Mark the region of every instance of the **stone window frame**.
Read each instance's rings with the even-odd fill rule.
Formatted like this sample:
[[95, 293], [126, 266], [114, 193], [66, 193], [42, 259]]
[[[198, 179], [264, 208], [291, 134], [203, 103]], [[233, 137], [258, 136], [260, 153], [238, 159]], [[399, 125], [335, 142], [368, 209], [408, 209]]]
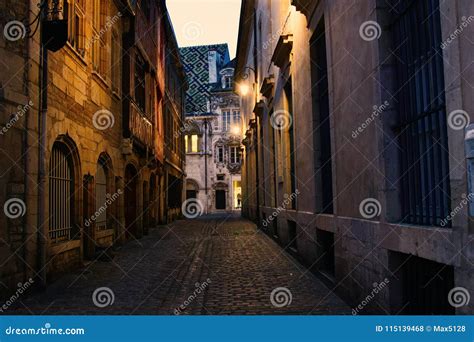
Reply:
[[[86, 6], [87, 0], [67, 0], [65, 8], [66, 12], [66, 16], [68, 21], [68, 36], [67, 40], [69, 46], [83, 58], [85, 57], [85, 28]], [[77, 28], [76, 25], [76, 19], [77, 21]]]

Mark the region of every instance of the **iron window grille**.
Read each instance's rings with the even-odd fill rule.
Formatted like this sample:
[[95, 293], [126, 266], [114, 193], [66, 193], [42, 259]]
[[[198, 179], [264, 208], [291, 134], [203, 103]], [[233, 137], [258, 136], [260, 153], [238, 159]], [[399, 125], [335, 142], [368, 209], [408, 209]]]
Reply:
[[440, 226], [442, 220], [448, 216], [450, 209], [449, 161], [443, 61], [441, 46], [441, 28], [439, 0], [430, 0], [422, 1], [408, 0], [406, 1], [396, 1], [391, 10], [394, 21], [392, 27], [399, 88], [396, 95], [398, 103], [399, 119], [397, 131], [401, 153], [401, 202], [403, 222], [412, 224]]

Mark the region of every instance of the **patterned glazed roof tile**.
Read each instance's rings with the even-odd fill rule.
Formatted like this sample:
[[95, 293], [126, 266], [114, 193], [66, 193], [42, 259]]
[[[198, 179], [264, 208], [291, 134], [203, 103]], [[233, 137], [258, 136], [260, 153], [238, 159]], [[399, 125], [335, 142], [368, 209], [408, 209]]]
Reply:
[[226, 65], [230, 62], [229, 53], [227, 44], [217, 44], [215, 45], [206, 45], [180, 48], [181, 57], [189, 84], [186, 100], [186, 115], [202, 115], [208, 111], [207, 104], [213, 85], [209, 83], [209, 52], [216, 51], [222, 59], [218, 65], [217, 73]]

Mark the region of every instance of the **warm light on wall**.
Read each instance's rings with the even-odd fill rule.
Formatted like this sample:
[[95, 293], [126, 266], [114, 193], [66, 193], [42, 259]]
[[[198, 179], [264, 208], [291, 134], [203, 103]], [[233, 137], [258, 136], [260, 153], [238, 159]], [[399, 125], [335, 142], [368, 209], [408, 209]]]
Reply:
[[231, 128], [231, 133], [235, 135], [239, 135], [240, 133], [240, 127], [236, 125]]
[[246, 84], [240, 84], [239, 87], [240, 93], [242, 96], [246, 96], [249, 92], [249, 86]]

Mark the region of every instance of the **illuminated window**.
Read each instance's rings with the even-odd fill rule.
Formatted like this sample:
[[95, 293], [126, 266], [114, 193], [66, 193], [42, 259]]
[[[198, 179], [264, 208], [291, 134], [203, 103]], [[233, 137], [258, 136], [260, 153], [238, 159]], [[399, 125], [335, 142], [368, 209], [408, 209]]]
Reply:
[[188, 152], [189, 143], [188, 142], [188, 137], [186, 134], [185, 139], [185, 151]]
[[191, 138], [191, 151], [189, 152], [196, 153], [198, 152], [198, 136], [196, 135], [192, 135]]

